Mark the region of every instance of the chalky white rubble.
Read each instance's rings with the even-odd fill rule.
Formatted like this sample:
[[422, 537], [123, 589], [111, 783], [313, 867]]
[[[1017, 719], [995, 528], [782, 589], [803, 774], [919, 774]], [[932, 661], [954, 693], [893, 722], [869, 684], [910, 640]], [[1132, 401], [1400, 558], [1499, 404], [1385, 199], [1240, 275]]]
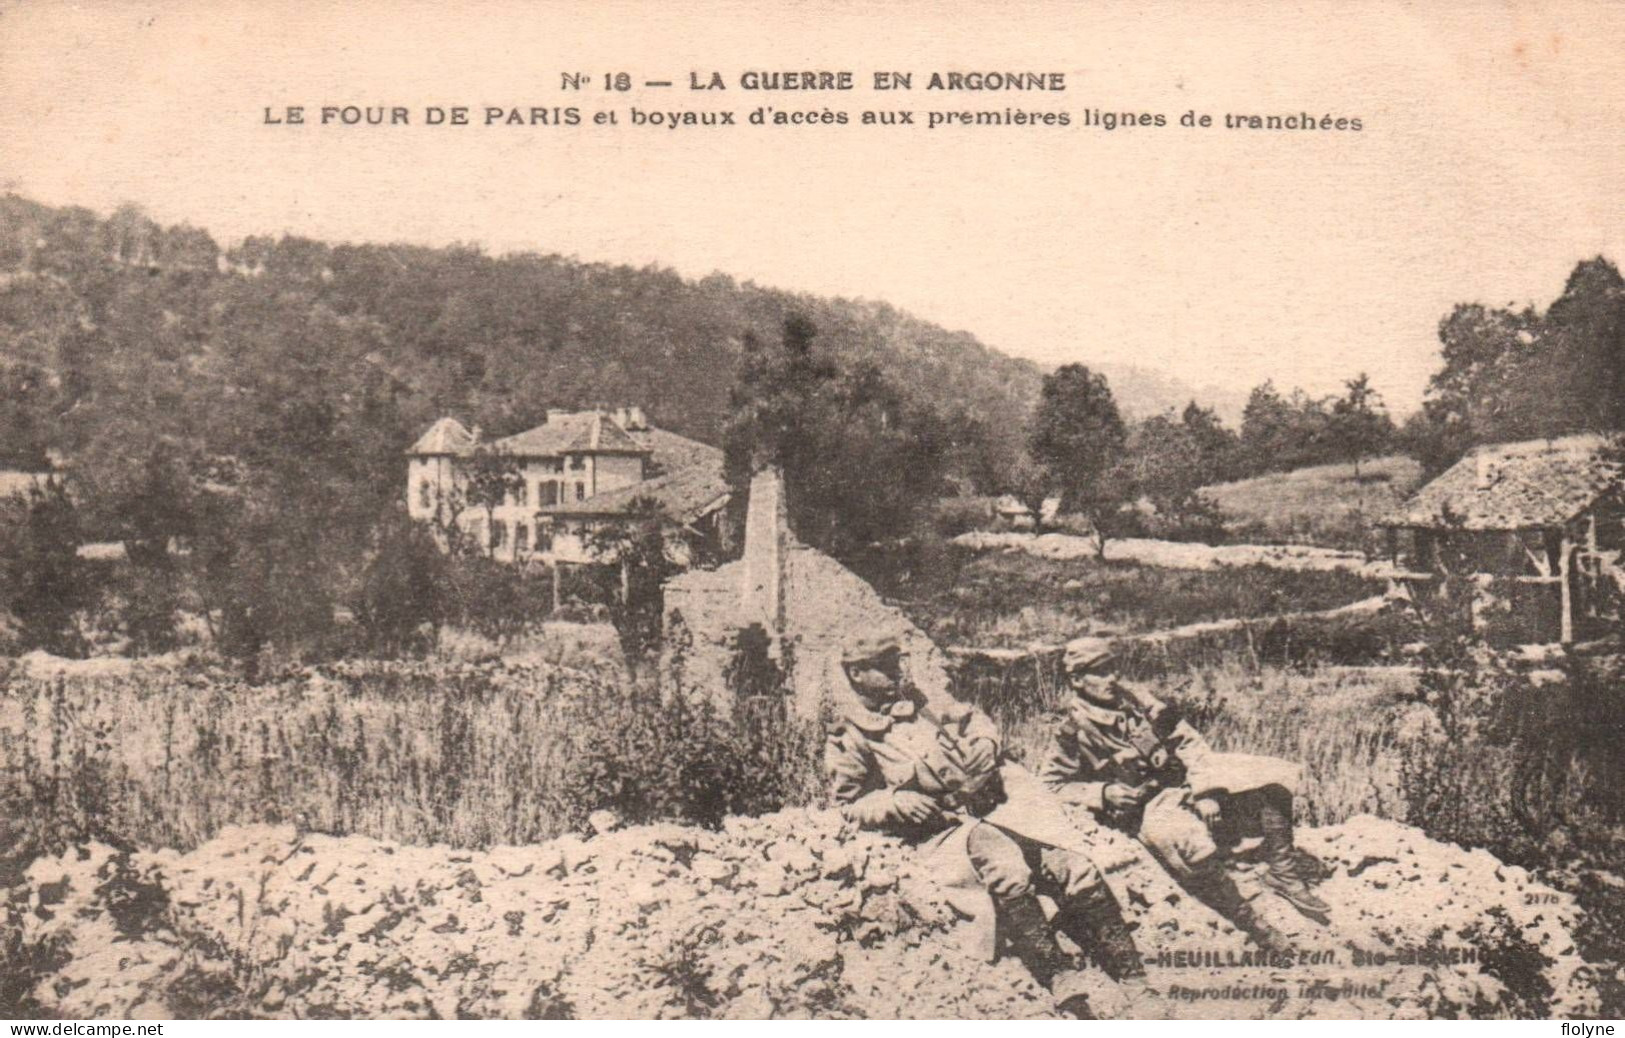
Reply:
[[[722, 1017], [1019, 1018], [1049, 1016], [1052, 1003], [1013, 958], [990, 964], [974, 955], [957, 915], [904, 849], [885, 837], [854, 831], [835, 811], [794, 809], [758, 818], [731, 818], [720, 833], [673, 825], [644, 826], [490, 852], [403, 846], [268, 827], [233, 828], [192, 852], [118, 853], [102, 845], [35, 862], [13, 894], [25, 947], [56, 947], [55, 966], [34, 985], [38, 999], [70, 1018], [166, 1016], [185, 1011], [280, 1017]], [[1440, 844], [1401, 824], [1361, 816], [1338, 826], [1301, 831], [1300, 843], [1335, 868], [1321, 890], [1333, 908], [1329, 927], [1318, 927], [1262, 893], [1258, 904], [1297, 939], [1301, 962], [1252, 967], [1245, 938], [1177, 889], [1132, 841], [1098, 830], [1098, 859], [1133, 919], [1159, 1000], [1134, 1010], [1176, 1016], [1403, 1018], [1481, 1014], [1596, 1015], [1591, 975], [1571, 939], [1580, 914], [1571, 899], [1487, 854]], [[1103, 1013], [1121, 1012], [1102, 976], [1095, 1005]]]

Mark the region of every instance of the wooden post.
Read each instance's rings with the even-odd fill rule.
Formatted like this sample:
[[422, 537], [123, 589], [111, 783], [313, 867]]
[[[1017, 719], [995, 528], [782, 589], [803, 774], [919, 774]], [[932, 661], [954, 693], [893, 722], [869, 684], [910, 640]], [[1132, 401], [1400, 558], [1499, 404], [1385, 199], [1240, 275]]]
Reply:
[[1566, 527], [1562, 537], [1559, 562], [1560, 586], [1560, 641], [1565, 644], [1573, 642], [1573, 632], [1571, 574], [1571, 558], [1573, 547]]

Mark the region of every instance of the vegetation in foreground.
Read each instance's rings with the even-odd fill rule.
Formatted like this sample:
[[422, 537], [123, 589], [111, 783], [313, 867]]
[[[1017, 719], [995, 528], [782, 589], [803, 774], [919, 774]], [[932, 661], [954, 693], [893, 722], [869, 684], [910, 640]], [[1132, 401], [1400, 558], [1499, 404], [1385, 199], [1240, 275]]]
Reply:
[[726, 815], [758, 813], [815, 797], [821, 736], [793, 723], [737, 725], [703, 697], [664, 696], [654, 681], [633, 681], [611, 668], [588, 672], [542, 663], [430, 661], [353, 661], [302, 671], [255, 686], [226, 673], [137, 667], [122, 676], [43, 680], [12, 677], [0, 702], [0, 802], [37, 851], [92, 837], [119, 846], [194, 847], [228, 825], [267, 822], [406, 843], [475, 846], [529, 843], [585, 827], [589, 813], [605, 807], [631, 822], [674, 818], [714, 826]]

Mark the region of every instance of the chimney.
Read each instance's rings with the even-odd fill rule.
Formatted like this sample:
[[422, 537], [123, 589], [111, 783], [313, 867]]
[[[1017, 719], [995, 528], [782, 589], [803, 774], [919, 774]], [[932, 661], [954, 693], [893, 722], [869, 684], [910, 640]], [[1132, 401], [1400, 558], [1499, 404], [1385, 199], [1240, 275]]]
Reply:
[[761, 622], [777, 646], [784, 622], [783, 579], [786, 532], [787, 528], [781, 476], [776, 469], [768, 468], [756, 474], [750, 484], [746, 519], [742, 595], [745, 616], [752, 622]]

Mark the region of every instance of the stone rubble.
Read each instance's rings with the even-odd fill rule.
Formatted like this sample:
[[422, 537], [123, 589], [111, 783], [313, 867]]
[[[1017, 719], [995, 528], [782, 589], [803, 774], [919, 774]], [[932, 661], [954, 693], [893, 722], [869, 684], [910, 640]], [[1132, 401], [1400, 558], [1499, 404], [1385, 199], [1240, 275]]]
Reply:
[[[730, 818], [720, 832], [668, 824], [622, 828], [602, 817], [597, 835], [481, 851], [405, 846], [263, 826], [232, 828], [194, 851], [120, 852], [98, 845], [34, 862], [10, 898], [25, 946], [59, 945], [67, 961], [38, 980], [35, 996], [67, 1018], [159, 1017], [197, 1009], [176, 999], [207, 991], [203, 1012], [260, 1017], [475, 1018], [1022, 1018], [1050, 1016], [1050, 999], [1012, 958], [991, 965], [973, 955], [954, 910], [905, 849], [885, 836], [855, 831], [833, 810], [791, 809], [760, 818]], [[1399, 1018], [1518, 1011], [1488, 964], [1505, 961], [1486, 934], [1515, 932], [1537, 954], [1535, 970], [1511, 977], [1520, 991], [1550, 987], [1549, 1017], [1595, 1015], [1595, 995], [1571, 937], [1579, 915], [1573, 900], [1485, 853], [1440, 844], [1401, 824], [1361, 816], [1336, 827], [1303, 831], [1299, 842], [1334, 868], [1321, 890], [1334, 911], [1324, 929], [1265, 893], [1256, 902], [1315, 962], [1261, 967], [1214, 965], [1251, 948], [1240, 934], [1180, 891], [1131, 840], [1096, 829], [1096, 857], [1134, 920], [1156, 997], [1125, 1007], [1099, 976], [1097, 1008], [1135, 1016]], [[1354, 965], [1354, 951], [1394, 958], [1429, 947], [1473, 951], [1476, 963]]]

